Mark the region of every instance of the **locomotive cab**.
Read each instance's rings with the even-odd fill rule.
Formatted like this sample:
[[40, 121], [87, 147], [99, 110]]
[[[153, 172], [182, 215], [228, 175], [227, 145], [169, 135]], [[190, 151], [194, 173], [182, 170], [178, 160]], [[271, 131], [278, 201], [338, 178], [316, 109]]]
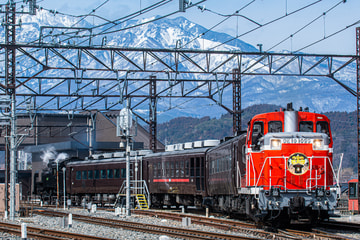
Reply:
[[254, 117], [249, 123], [246, 145], [246, 185], [252, 196], [252, 205], [258, 205], [252, 209], [248, 208], [247, 212], [254, 216], [270, 220], [278, 218], [284, 219], [287, 215], [293, 222], [311, 222], [329, 218], [329, 214], [333, 213], [339, 196], [338, 184], [334, 184], [334, 171], [332, 163], [333, 150], [331, 133], [328, 119], [325, 115], [299, 111], [294, 111], [291, 106], [285, 111], [261, 114]]

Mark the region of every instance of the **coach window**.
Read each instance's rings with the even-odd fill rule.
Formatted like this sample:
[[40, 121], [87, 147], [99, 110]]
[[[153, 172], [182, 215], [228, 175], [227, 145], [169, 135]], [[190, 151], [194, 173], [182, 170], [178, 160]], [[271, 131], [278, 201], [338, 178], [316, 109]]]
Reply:
[[154, 178], [157, 177], [157, 165], [155, 162], [153, 165], [153, 174]]
[[269, 133], [273, 132], [277, 133], [278, 132], [282, 132], [282, 122], [280, 121], [270, 121], [268, 124], [268, 131]]
[[175, 175], [177, 177], [179, 177], [179, 162], [176, 162], [175, 165], [175, 172], [176, 170]]
[[190, 176], [193, 177], [194, 177], [194, 158], [190, 158]]
[[170, 163], [171, 169], [171, 177], [174, 177], [174, 162], [172, 162]]
[[133, 169], [133, 165], [131, 162], [130, 167], [130, 178], [133, 178], [134, 170], [133, 172], [134, 167]]
[[87, 179], [87, 171], [82, 171], [82, 179], [85, 180]]
[[89, 170], [88, 173], [88, 179], [91, 179], [89, 180], [93, 179], [93, 170]]
[[187, 159], [185, 162], [185, 174], [188, 178], [189, 174], [189, 162]]
[[200, 176], [200, 163], [201, 165], [200, 159], [198, 156], [196, 159], [195, 165], [196, 163], [195, 167], [196, 173], [195, 171], [196, 176]]
[[112, 179], [113, 177], [113, 169], [108, 169], [107, 172], [107, 177], [108, 179]]
[[95, 170], [94, 173], [94, 177], [95, 179], [99, 179], [100, 178], [100, 174], [99, 170]]
[[126, 178], [126, 168], [122, 168], [121, 171], [121, 178]]
[[81, 180], [81, 171], [76, 171], [76, 180]]
[[162, 177], [162, 173], [161, 162], [159, 162], [158, 165], [158, 177]]
[[106, 172], [107, 171], [103, 169], [99, 172], [101, 173], [100, 177], [101, 175], [101, 179], [106, 179], [107, 175]]
[[170, 162], [166, 162], [166, 177], [170, 177]]
[[313, 132], [313, 122], [311, 121], [301, 121], [299, 124], [299, 132]]
[[259, 142], [260, 138], [264, 135], [264, 123], [261, 121], [256, 121], [258, 122], [254, 122], [252, 132], [252, 149], [255, 150], [260, 150], [260, 144]]
[[114, 169], [114, 178], [119, 179], [120, 177], [120, 169]]
[[184, 177], [184, 161], [181, 161], [180, 164], [180, 176], [183, 177]]
[[319, 133], [324, 133], [328, 135], [329, 135], [329, 130], [328, 123], [324, 121], [318, 121], [316, 124], [316, 132]]

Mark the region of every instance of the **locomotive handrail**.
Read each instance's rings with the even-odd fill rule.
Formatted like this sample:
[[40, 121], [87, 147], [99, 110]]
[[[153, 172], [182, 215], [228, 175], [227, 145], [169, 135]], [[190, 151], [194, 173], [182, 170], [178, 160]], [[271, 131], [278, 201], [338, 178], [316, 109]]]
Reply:
[[[249, 160], [248, 160], [251, 165], [253, 172], [254, 178], [256, 181], [256, 173], [254, 163], [252, 158], [252, 154], [249, 154]], [[252, 174], [247, 174], [248, 176], [248, 184], [246, 185], [251, 185], [250, 179], [251, 177], [250, 175]], [[250, 167], [248, 168], [249, 170], [250, 172]]]
[[261, 170], [259, 174], [259, 178], [258, 178], [256, 183], [255, 186], [256, 187], [258, 187], [258, 184], [260, 180], [262, 174], [265, 167], [266, 162], [269, 161], [267, 160], [273, 157], [267, 157], [264, 162]]
[[[315, 178], [313, 178], [311, 177], [306, 180], [306, 188], [307, 194], [311, 195], [310, 194], [312, 188], [316, 188], [318, 186], [317, 181], [318, 180], [322, 179], [321, 178], [321, 177], [322, 176], [317, 174], [317, 170], [315, 170]], [[311, 181], [312, 181], [315, 180], [316, 182], [314, 186], [312, 186]], [[310, 176], [312, 175], [311, 173]]]
[[[284, 183], [286, 184], [286, 170], [287, 172], [286, 163], [286, 158], [283, 156], [275, 156], [271, 157], [267, 157], [264, 162], [261, 170], [259, 176], [259, 178], [257, 178], [257, 183], [256, 181], [255, 187], [258, 187], [258, 184], [260, 180], [262, 174], [265, 167], [265, 165], [268, 160], [270, 161], [271, 159], [280, 158], [284, 160], [285, 164], [285, 179]], [[282, 187], [284, 187], [284, 189], [286, 189], [286, 185]], [[271, 187], [272, 185], [270, 184], [269, 186]], [[271, 180], [271, 175], [270, 178]]]
[[[337, 187], [339, 183], [337, 180], [335, 171], [332, 163], [331, 162], [330, 158], [328, 157], [320, 156], [322, 157], [317, 156], [313, 156], [310, 158], [311, 165], [312, 167], [312, 160], [316, 158], [324, 158], [324, 176], [326, 176], [327, 176], [327, 162], [328, 162], [331, 168], [331, 170], [333, 174], [334, 177], [335, 175], [335, 183]], [[317, 182], [317, 180], [321, 179], [321, 175], [319, 175], [317, 174], [317, 170], [315, 170], [315, 178], [308, 178], [306, 181], [306, 189], [309, 195], [312, 188], [316, 188], [318, 186]], [[324, 180], [324, 187], [326, 188], [328, 184], [327, 183], [327, 178], [325, 177]], [[311, 185], [311, 181], [314, 180], [316, 181], [316, 182], [314, 186]], [[312, 168], [309, 170], [312, 171]], [[311, 176], [312, 176], [311, 172], [310, 175]]]

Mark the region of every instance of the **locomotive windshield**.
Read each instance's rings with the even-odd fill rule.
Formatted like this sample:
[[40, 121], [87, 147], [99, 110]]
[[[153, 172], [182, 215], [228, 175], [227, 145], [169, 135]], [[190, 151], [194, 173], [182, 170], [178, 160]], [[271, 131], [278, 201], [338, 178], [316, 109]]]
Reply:
[[268, 124], [268, 131], [269, 133], [274, 132], [282, 132], [282, 122], [280, 121], [270, 121]]
[[328, 123], [324, 121], [320, 121], [316, 123], [316, 132], [320, 133], [324, 133], [328, 135], [329, 135], [329, 130]]
[[299, 124], [299, 131], [302, 132], [313, 132], [313, 122], [311, 121], [301, 121]]
[[264, 135], [264, 123], [260, 121], [258, 121], [253, 124], [252, 135], [252, 141], [253, 149], [255, 150], [259, 150], [260, 148], [260, 146], [258, 142], [260, 138]]

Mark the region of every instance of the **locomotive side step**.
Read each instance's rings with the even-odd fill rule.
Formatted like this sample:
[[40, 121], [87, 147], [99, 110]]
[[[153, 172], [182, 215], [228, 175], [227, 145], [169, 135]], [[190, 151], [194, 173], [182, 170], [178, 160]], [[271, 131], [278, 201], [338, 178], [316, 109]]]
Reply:
[[146, 198], [144, 194], [137, 194], [136, 197], [136, 199], [138, 203], [140, 209], [143, 210], [147, 210], [149, 209], [148, 204]]

